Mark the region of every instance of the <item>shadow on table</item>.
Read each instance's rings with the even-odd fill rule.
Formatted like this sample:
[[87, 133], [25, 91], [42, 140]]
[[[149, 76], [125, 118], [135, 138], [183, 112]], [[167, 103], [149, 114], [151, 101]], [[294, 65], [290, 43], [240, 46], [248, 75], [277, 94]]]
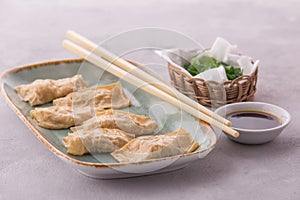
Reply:
[[[141, 193], [151, 195], [158, 193], [162, 194], [170, 192], [170, 191], [182, 188], [182, 189], [192, 185], [194, 187], [198, 189], [217, 186], [221, 182], [228, 182], [232, 176], [237, 175], [234, 173], [242, 173], [245, 164], [240, 164], [245, 160], [252, 162], [252, 164], [264, 162], [268, 157], [268, 160], [291, 153], [296, 149], [296, 145], [300, 142], [287, 137], [283, 137], [272, 142], [262, 145], [244, 145], [233, 142], [222, 136], [217, 146], [206, 158], [197, 160], [189, 166], [185, 168], [171, 172], [160, 174], [131, 178], [108, 180], [91, 179], [94, 184], [116, 189], [119, 193], [134, 192]], [[245, 174], [241, 174], [242, 177]]]

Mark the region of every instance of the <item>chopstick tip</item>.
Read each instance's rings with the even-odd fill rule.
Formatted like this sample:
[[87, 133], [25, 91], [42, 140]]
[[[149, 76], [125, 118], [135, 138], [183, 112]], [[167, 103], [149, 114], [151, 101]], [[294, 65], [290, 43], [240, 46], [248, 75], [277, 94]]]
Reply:
[[63, 45], [61, 46], [65, 46], [68, 41], [69, 40], [64, 39], [61, 44]]
[[67, 37], [72, 35], [76, 34], [76, 32], [72, 30], [68, 30], [67, 29], [66, 34]]
[[70, 41], [66, 39], [65, 38], [62, 42], [62, 47], [67, 48], [67, 50], [70, 46], [74, 46], [74, 44]]
[[232, 122], [227, 120], [225, 123], [227, 126], [232, 126]]
[[232, 134], [233, 137], [238, 138], [239, 136], [239, 132], [235, 130]]

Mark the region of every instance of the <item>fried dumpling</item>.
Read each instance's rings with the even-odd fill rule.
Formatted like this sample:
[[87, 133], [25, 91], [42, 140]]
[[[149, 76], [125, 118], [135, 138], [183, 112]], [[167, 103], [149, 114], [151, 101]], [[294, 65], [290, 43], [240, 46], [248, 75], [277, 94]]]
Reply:
[[63, 140], [67, 149], [67, 153], [74, 155], [83, 155], [87, 153], [105, 153], [112, 152], [122, 147], [128, 142], [135, 137], [133, 134], [129, 134], [121, 130], [117, 129], [107, 129], [95, 129], [88, 131], [84, 131], [69, 133], [68, 136], [64, 137]]
[[38, 125], [44, 128], [53, 129], [65, 129], [76, 125], [80, 125], [85, 121], [89, 119], [94, 116], [94, 111], [92, 107], [83, 107], [74, 111], [72, 107], [68, 106], [49, 106], [51, 107], [35, 108], [36, 109], [30, 111], [31, 118], [37, 121]]
[[198, 143], [193, 141], [192, 136], [188, 132], [183, 129], [176, 130], [177, 131], [163, 135], [148, 136], [144, 136], [136, 138], [130, 141], [124, 146], [120, 149], [115, 151], [111, 154], [117, 161], [122, 162], [137, 162], [152, 159], [165, 157], [178, 155], [194, 151], [199, 145]]
[[74, 117], [72, 110], [72, 108], [67, 106], [50, 106], [52, 107], [39, 108], [35, 108], [35, 110], [31, 110], [30, 113], [31, 117], [37, 122], [39, 126], [50, 129], [64, 129], [69, 127], [74, 126], [75, 122]]
[[122, 108], [130, 106], [130, 100], [126, 96], [123, 90], [122, 85], [118, 82], [110, 84], [103, 85], [85, 89], [75, 92], [69, 94], [65, 97], [54, 100], [53, 104], [57, 106], [72, 106], [76, 109], [80, 109], [87, 106], [92, 107], [97, 110], [101, 110], [109, 108]]
[[57, 98], [63, 97], [72, 92], [80, 90], [86, 88], [87, 86], [81, 75], [76, 75], [70, 78], [65, 78], [56, 80], [48, 79], [40, 79], [36, 80], [29, 84], [24, 85], [20, 85], [16, 87], [15, 86], [15, 90], [23, 101], [27, 101], [33, 106], [44, 104], [52, 101], [53, 100]]
[[95, 113], [104, 109], [111, 108], [121, 108], [126, 107], [130, 105], [130, 101], [125, 95], [123, 91], [121, 83], [113, 83], [113, 84], [98, 86], [91, 88], [85, 89], [77, 92], [71, 93], [65, 97], [57, 99], [53, 101], [54, 106], [41, 108], [37, 108], [34, 110], [30, 111], [31, 117], [37, 121], [39, 126], [46, 128], [53, 129], [62, 129], [77, 125], [81, 125], [85, 121], [95, 116]]
[[97, 128], [106, 128], [119, 129], [125, 131], [125, 132], [137, 135], [150, 134], [154, 132], [157, 128], [158, 126], [156, 122], [150, 119], [152, 118], [149, 117], [130, 113], [119, 110], [114, 110], [111, 109], [102, 111], [96, 113], [96, 116], [86, 121], [80, 126], [72, 127], [71, 130], [76, 131], [83, 130], [87, 130]]

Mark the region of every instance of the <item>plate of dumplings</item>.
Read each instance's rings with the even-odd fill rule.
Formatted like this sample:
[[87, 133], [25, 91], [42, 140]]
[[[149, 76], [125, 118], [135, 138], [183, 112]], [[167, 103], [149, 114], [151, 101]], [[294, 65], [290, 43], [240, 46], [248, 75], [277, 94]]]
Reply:
[[7, 101], [16, 113], [40, 141], [54, 154], [84, 175], [95, 178], [108, 179], [132, 177], [162, 173], [182, 168], [196, 160], [205, 157], [215, 146], [218, 138], [215, 130], [209, 125], [197, 119], [189, 114], [126, 82], [82, 59], [70, 59], [45, 62], [12, 68], [1, 75], [1, 91]]

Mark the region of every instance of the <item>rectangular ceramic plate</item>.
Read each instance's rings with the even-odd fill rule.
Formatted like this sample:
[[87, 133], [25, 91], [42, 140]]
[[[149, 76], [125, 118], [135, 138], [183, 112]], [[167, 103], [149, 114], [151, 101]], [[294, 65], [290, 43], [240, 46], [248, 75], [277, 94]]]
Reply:
[[[195, 159], [202, 158], [208, 154], [214, 147], [217, 139], [216, 135], [209, 125], [199, 121], [190, 115], [163, 101], [127, 83], [91, 64], [80, 59], [72, 59], [70, 60], [64, 60], [47, 62], [14, 68], [2, 74], [1, 79], [1, 90], [9, 104], [17, 114], [39, 139], [45, 144], [48, 149], [60, 158], [70, 164], [79, 171], [84, 174], [91, 177], [106, 179], [139, 176], [165, 172], [181, 168], [185, 166]], [[190, 132], [195, 140], [201, 145], [195, 152], [171, 157], [150, 160], [134, 163], [119, 163], [109, 154], [104, 154], [77, 156], [67, 154], [67, 150], [61, 139], [66, 136], [70, 131], [69, 129], [61, 130], [50, 130], [39, 127], [31, 118], [29, 114], [30, 110], [35, 109], [26, 102], [21, 101], [13, 88], [18, 85], [30, 83], [36, 79], [58, 79], [73, 76], [80, 73], [90, 86], [101, 85], [119, 81], [121, 82], [128, 97], [130, 97], [133, 105], [123, 110], [138, 114], [149, 115], [153, 119], [158, 122], [159, 126], [158, 134], [163, 134], [174, 131], [181, 127]], [[50, 103], [42, 106], [50, 106]]]

